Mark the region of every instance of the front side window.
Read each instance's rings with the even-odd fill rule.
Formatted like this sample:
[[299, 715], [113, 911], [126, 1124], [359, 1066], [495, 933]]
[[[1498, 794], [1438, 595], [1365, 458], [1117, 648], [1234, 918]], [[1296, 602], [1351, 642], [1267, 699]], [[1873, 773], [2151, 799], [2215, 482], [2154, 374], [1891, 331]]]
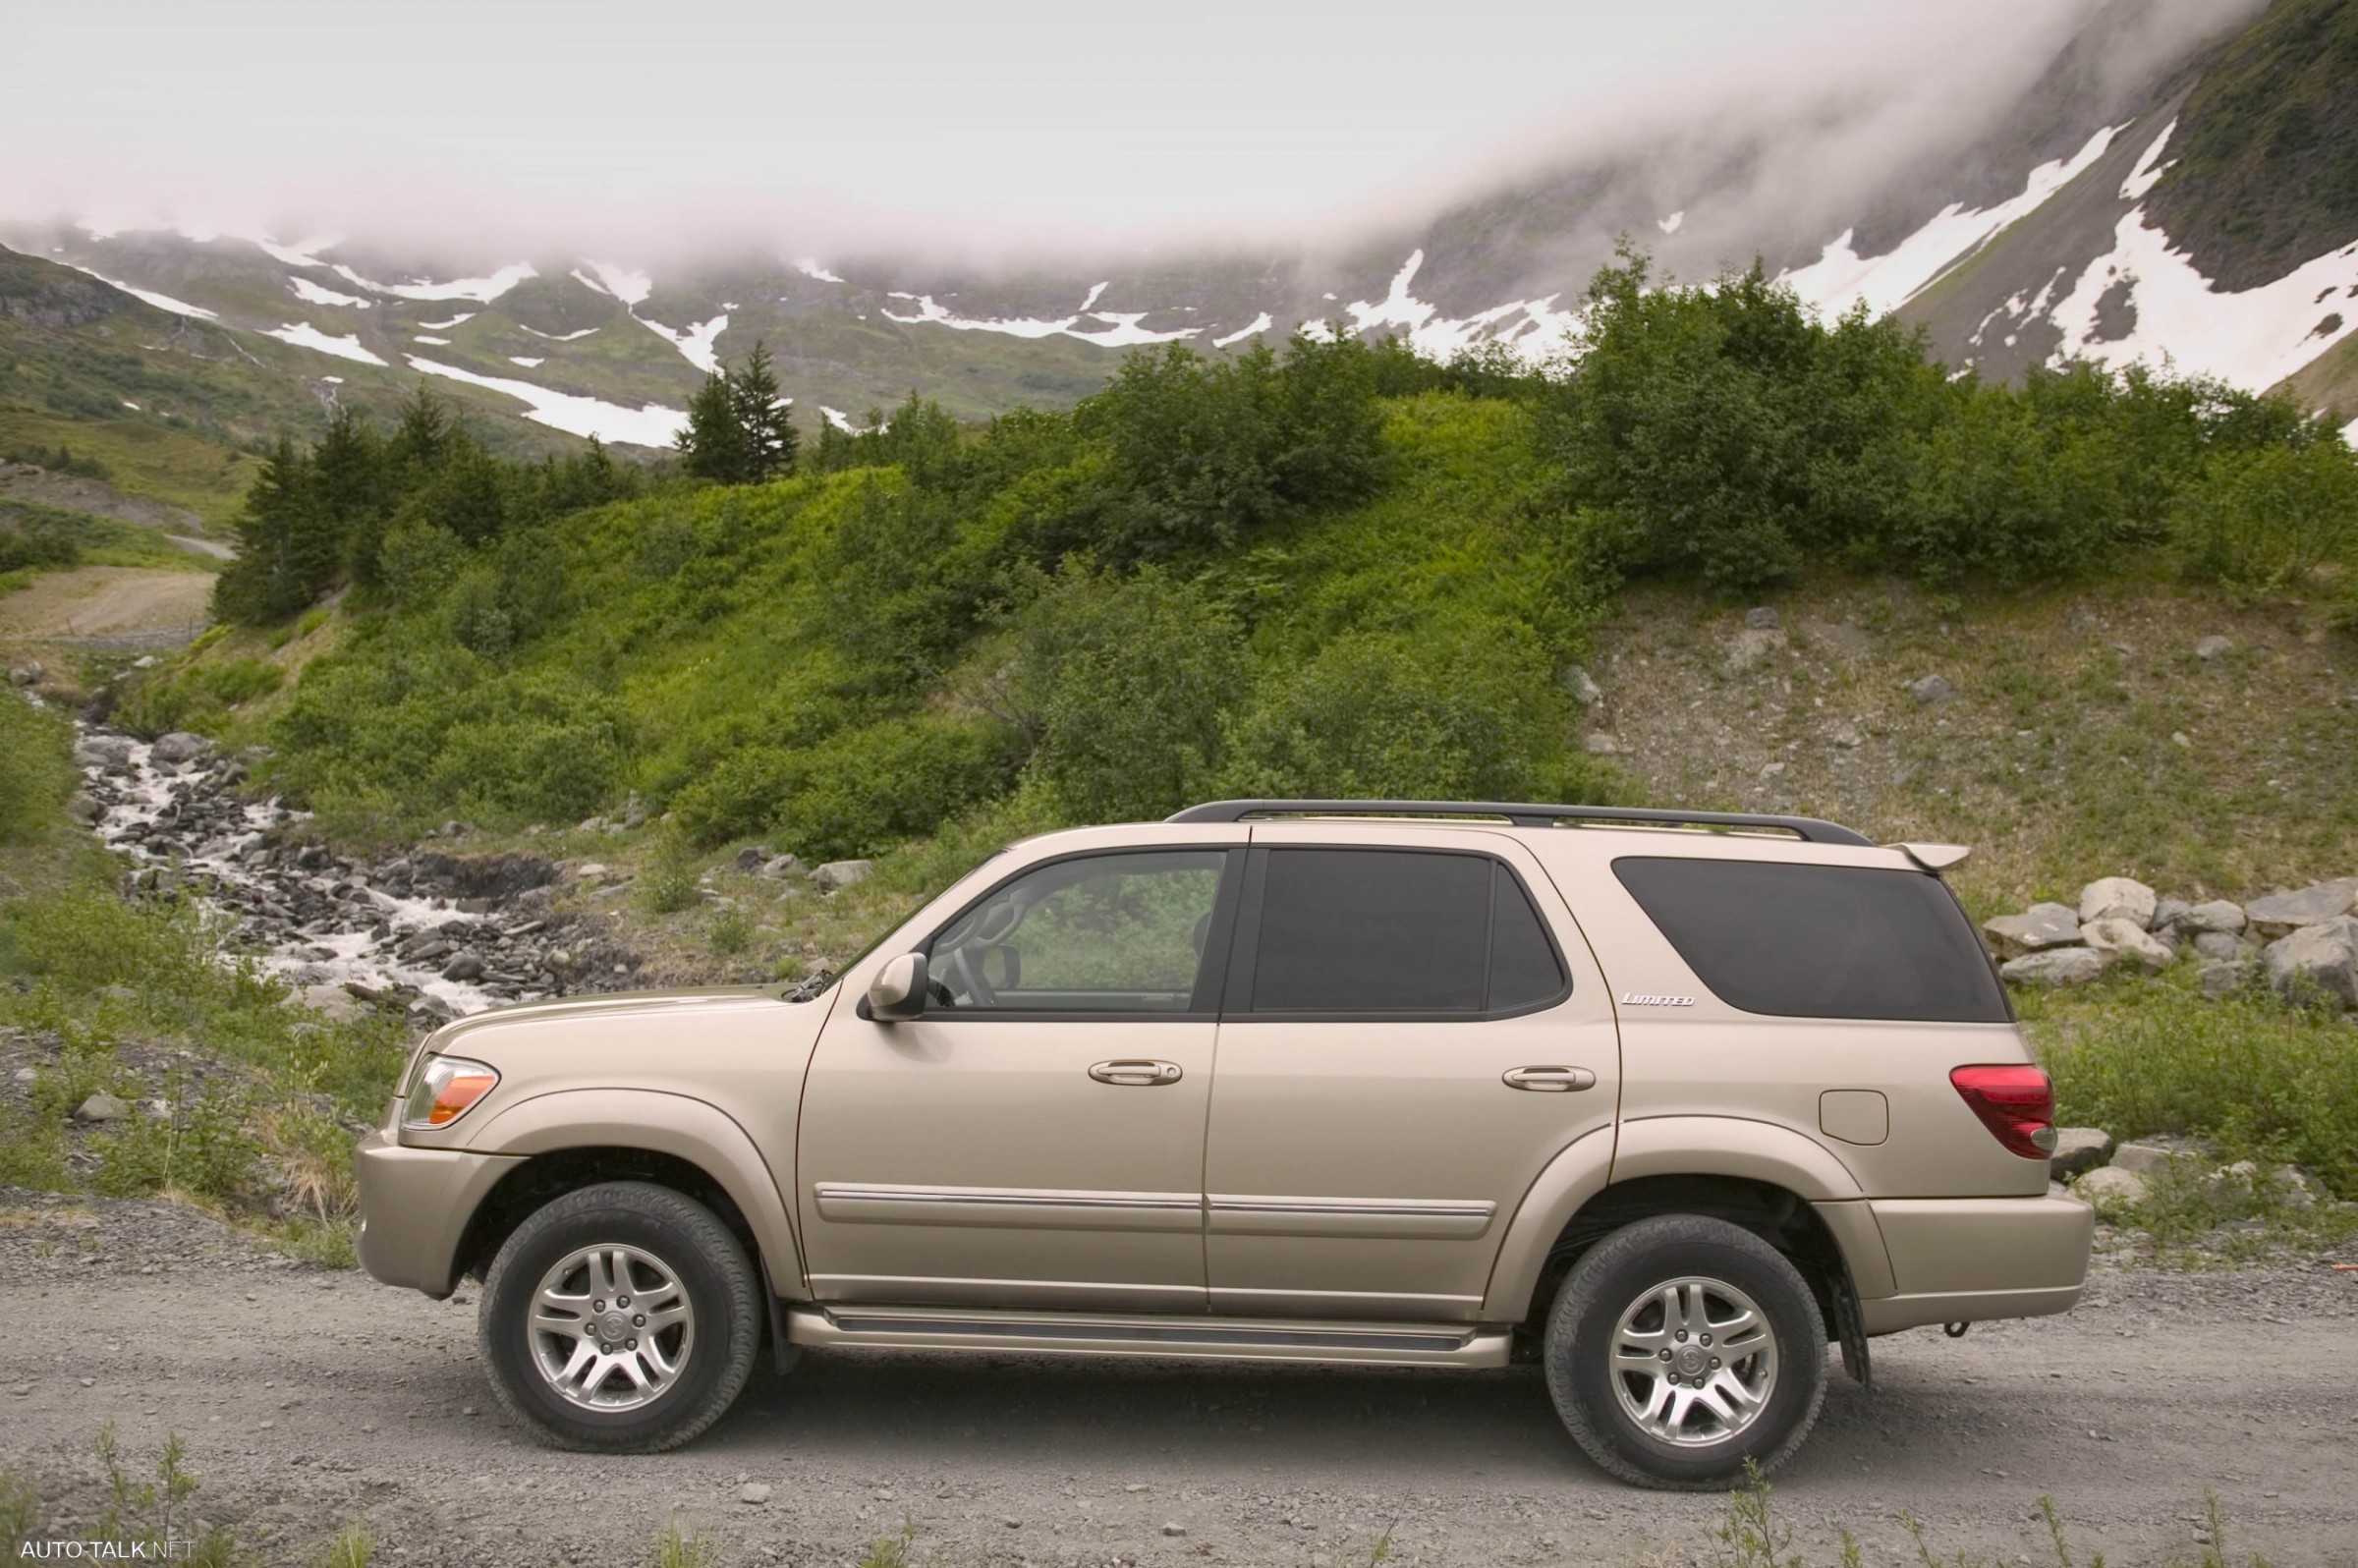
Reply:
[[1253, 1015], [1372, 1014], [1471, 1017], [1532, 1009], [1561, 997], [1566, 978], [1559, 957], [1524, 888], [1508, 868], [1488, 856], [1444, 852], [1275, 848], [1268, 851], [1248, 1006]]
[[995, 889], [937, 934], [928, 949], [928, 1008], [945, 1012], [1103, 1013], [1177, 1014], [1192, 1010], [1227, 857], [1225, 850], [1119, 853], [1049, 863]]

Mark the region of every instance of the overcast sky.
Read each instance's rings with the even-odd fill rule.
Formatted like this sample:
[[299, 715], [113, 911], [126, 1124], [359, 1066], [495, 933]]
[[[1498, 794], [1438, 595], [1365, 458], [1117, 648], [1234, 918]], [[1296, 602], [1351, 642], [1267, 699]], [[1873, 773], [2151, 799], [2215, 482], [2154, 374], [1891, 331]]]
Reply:
[[773, 234], [959, 230], [982, 238], [1161, 239], [1332, 225], [1544, 150], [1615, 103], [1674, 112], [1711, 80], [1838, 74], [1898, 45], [1898, 12], [1913, 44], [1972, 16], [2002, 28], [2084, 6], [2067, 0], [1368, 0], [1349, 6], [1269, 0], [805, 2], [801, 0], [0, 0], [10, 65], [0, 102], [0, 213], [21, 218], [78, 211], [110, 222], [452, 231], [564, 223], [613, 233], [722, 213]]

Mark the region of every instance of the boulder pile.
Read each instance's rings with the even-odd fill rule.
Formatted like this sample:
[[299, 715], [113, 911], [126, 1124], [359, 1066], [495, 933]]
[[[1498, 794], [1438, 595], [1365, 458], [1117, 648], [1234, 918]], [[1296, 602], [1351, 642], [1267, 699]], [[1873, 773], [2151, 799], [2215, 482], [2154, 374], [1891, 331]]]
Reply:
[[2184, 960], [2198, 963], [2200, 986], [2215, 995], [2265, 983], [2289, 997], [2358, 1009], [2358, 875], [2270, 894], [2241, 905], [2220, 898], [2198, 903], [2162, 896], [2132, 877], [2100, 878], [2081, 889], [2076, 906], [2050, 902], [1990, 920], [1981, 927], [1985, 941], [2000, 961], [2000, 976], [2017, 984], [2068, 985], [2086, 982], [2122, 964], [2151, 973]]

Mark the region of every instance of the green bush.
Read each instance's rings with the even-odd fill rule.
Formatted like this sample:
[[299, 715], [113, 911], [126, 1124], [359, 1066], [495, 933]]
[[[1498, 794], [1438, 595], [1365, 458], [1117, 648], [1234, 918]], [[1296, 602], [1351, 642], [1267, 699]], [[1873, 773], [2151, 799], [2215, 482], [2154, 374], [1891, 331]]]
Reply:
[[715, 843], [761, 833], [777, 837], [811, 860], [876, 855], [903, 837], [933, 832], [940, 824], [1007, 787], [1015, 761], [1005, 728], [995, 723], [931, 713], [842, 730], [807, 750], [756, 745], [736, 751], [705, 780], [682, 792], [673, 805], [681, 823], [699, 842]]
[[256, 1150], [244, 1126], [250, 1108], [243, 1096], [218, 1092], [192, 1096], [185, 1081], [175, 1081], [165, 1090], [166, 1110], [161, 1116], [139, 1107], [100, 1140], [97, 1184], [100, 1191], [120, 1196], [172, 1192], [224, 1203], [246, 1196], [255, 1177]]
[[0, 843], [25, 843], [39, 840], [61, 819], [63, 806], [76, 787], [77, 777], [71, 761], [72, 729], [60, 714], [34, 705], [14, 691], [0, 692]]
[[1151, 568], [1127, 579], [1076, 570], [1032, 603], [1015, 622], [1014, 654], [1004, 697], [1008, 714], [1033, 745], [1026, 778], [1070, 820], [1095, 822], [1149, 819], [1167, 814], [1200, 793], [1221, 759], [1223, 716], [1244, 692], [1246, 668], [1241, 629], [1225, 609], [1201, 587]]
[[1306, 665], [1273, 670], [1227, 729], [1219, 794], [1248, 797], [1353, 797], [1515, 800], [1595, 800], [1600, 790], [1568, 750], [1572, 718], [1568, 700], [1550, 678], [1549, 662], [1529, 629], [1497, 620], [1472, 620], [1420, 634], [1351, 634], [1336, 639]]
[[2250, 589], [2276, 590], [2299, 588], [2324, 568], [2338, 572], [2345, 588], [2358, 574], [2358, 457], [2336, 439], [2298, 445], [2280, 445], [2226, 452], [2215, 457], [2202, 476], [2177, 496], [2172, 518], [2178, 551], [2187, 575]]
[[2174, 986], [2156, 984], [2122, 993], [2100, 1013], [2034, 1029], [2056, 1087], [2060, 1117], [2069, 1125], [2100, 1125], [2122, 1140], [2163, 1132], [2207, 1137], [2233, 1153], [2291, 1160], [2316, 1175], [2339, 1198], [2358, 1200], [2358, 1029], [2262, 997], [2206, 999]]

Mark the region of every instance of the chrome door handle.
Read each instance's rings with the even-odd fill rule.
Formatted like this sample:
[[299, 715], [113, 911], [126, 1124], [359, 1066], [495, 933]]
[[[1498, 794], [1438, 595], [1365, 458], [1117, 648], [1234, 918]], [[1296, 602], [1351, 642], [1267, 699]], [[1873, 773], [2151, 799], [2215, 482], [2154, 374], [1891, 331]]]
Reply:
[[1139, 1087], [1157, 1087], [1178, 1082], [1184, 1074], [1179, 1064], [1157, 1060], [1124, 1059], [1096, 1063], [1087, 1070], [1093, 1080], [1109, 1085]]
[[1528, 1091], [1561, 1092], [1587, 1090], [1596, 1084], [1598, 1076], [1592, 1071], [1584, 1068], [1563, 1066], [1527, 1066], [1508, 1070], [1502, 1074], [1502, 1081], [1511, 1088]]

